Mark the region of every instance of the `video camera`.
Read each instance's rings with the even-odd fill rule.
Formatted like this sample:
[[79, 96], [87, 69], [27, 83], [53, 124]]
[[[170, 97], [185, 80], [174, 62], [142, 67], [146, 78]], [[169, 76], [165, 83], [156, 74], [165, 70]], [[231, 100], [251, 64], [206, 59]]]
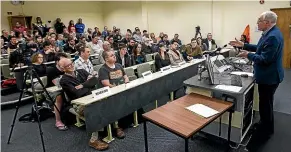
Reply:
[[196, 26], [196, 28], [195, 26], [196, 32], [200, 32], [201, 28], [200, 30], [200, 26]]

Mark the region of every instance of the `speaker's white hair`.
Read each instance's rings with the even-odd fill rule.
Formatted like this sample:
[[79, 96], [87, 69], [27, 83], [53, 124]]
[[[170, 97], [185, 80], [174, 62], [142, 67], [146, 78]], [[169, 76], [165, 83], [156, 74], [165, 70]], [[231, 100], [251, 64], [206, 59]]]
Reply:
[[277, 20], [277, 17], [279, 16], [275, 15], [277, 14], [272, 11], [266, 11], [261, 14], [261, 15], [264, 21], [265, 20], [266, 20], [273, 24], [276, 24]]

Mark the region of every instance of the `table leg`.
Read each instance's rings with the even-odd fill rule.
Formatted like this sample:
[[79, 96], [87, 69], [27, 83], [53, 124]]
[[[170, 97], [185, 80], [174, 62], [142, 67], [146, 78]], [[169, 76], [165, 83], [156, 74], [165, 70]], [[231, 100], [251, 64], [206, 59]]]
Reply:
[[231, 130], [232, 124], [231, 126], [232, 118], [232, 111], [230, 111], [229, 114], [229, 120], [228, 124], [229, 122], [228, 131], [228, 150], [230, 147], [230, 140]]
[[148, 147], [147, 134], [147, 130], [146, 121], [144, 121], [144, 134], [145, 148], [145, 152], [148, 152]]
[[185, 152], [188, 152], [189, 151], [188, 146], [188, 139], [186, 137], [185, 142]]

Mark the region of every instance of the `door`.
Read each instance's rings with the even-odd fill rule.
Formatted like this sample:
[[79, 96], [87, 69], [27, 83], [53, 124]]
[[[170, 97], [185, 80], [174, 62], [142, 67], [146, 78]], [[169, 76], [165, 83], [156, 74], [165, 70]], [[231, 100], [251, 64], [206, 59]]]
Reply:
[[281, 31], [283, 35], [284, 39], [284, 45], [283, 62], [283, 67], [286, 68], [291, 68], [291, 8], [279, 8], [275, 9], [270, 9], [278, 15], [277, 25]]

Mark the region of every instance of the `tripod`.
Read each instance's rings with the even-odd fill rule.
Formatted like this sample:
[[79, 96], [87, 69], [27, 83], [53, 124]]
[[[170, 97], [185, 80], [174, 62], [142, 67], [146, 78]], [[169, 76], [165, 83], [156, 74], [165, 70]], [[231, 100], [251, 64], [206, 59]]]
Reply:
[[45, 152], [45, 147], [43, 137], [43, 132], [41, 126], [39, 111], [39, 109], [37, 105], [37, 98], [35, 94], [35, 89], [33, 83], [33, 79], [34, 75], [36, 77], [38, 81], [41, 85], [44, 91], [51, 101], [59, 113], [60, 115], [60, 110], [58, 109], [54, 103], [52, 98], [47, 91], [44, 86], [43, 83], [32, 66], [29, 66], [27, 70], [24, 75], [24, 81], [23, 79], [22, 89], [19, 98], [19, 100], [16, 105], [16, 109], [13, 120], [11, 127], [11, 128], [7, 144], [11, 143], [10, 142], [11, 137], [15, 123], [15, 122], [19, 108], [21, 100], [24, 90], [24, 88], [28, 74], [30, 75], [31, 85], [31, 87], [34, 99], [34, 104], [33, 106], [36, 110], [37, 120], [42, 144], [43, 152]]

